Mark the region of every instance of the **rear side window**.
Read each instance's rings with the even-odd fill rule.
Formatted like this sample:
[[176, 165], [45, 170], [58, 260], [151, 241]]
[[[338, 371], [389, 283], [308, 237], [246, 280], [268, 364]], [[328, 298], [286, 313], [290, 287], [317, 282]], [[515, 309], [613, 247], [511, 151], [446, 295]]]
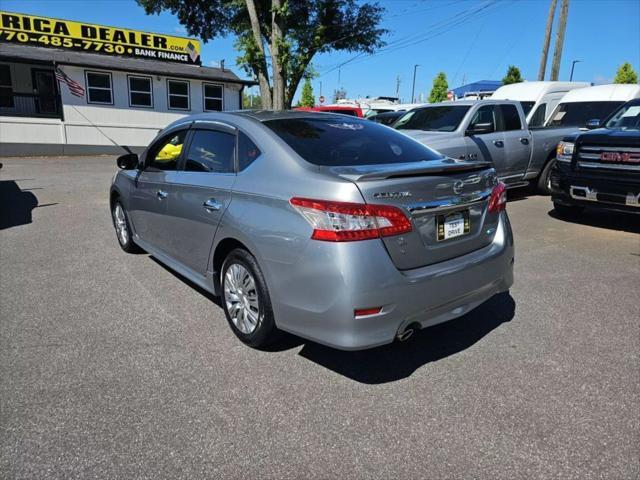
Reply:
[[238, 141], [238, 150], [239, 170], [241, 171], [251, 164], [257, 158], [261, 155], [261, 151], [259, 149], [247, 135], [242, 132], [239, 132]]
[[334, 116], [325, 119], [309, 118], [292, 118], [267, 121], [263, 123], [286, 142], [297, 154], [310, 163], [325, 166], [355, 166], [426, 161], [442, 158], [440, 154], [396, 131], [371, 121], [360, 120]]
[[185, 165], [185, 170], [188, 171], [218, 173], [230, 173], [234, 172], [235, 135], [223, 132], [207, 130], [195, 130], [188, 152]]
[[502, 114], [503, 120], [503, 129], [507, 131], [514, 130], [521, 130], [522, 128], [520, 117], [518, 113], [517, 108], [513, 105], [500, 105], [500, 109]]

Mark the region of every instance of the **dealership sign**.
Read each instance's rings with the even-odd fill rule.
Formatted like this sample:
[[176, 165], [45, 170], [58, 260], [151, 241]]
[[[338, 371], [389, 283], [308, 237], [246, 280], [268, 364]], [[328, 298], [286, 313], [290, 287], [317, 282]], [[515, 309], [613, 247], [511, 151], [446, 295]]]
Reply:
[[50, 48], [77, 50], [101, 54], [125, 56], [200, 65], [200, 42], [193, 39], [78, 22], [65, 20], [0, 11], [0, 42], [27, 44]]

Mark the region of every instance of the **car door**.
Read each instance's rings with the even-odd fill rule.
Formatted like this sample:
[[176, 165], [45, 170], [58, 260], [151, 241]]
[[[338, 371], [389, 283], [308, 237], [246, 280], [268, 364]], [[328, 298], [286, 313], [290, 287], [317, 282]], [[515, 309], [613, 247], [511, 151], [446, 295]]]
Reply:
[[491, 104], [480, 106], [471, 116], [469, 122], [465, 130], [465, 142], [467, 154], [467, 158], [472, 159], [486, 160], [492, 162], [499, 176], [505, 167], [504, 134], [498, 127], [499, 116], [499, 112], [496, 105]]
[[130, 213], [135, 231], [142, 240], [157, 249], [165, 253], [169, 253], [171, 243], [170, 232], [168, 228], [168, 205], [171, 200], [171, 195], [188, 130], [182, 129], [172, 131], [152, 144], [148, 150], [143, 160], [144, 162], [133, 186], [131, 197]]
[[499, 172], [499, 176], [507, 183], [513, 183], [521, 180], [526, 172], [528, 166], [531, 153], [531, 135], [522, 118], [515, 104], [504, 104], [499, 106], [500, 116], [499, 128], [504, 132], [504, 152], [505, 158], [503, 171]]
[[218, 224], [231, 200], [231, 191], [236, 178], [236, 151], [237, 137], [235, 128], [217, 123], [203, 123], [192, 128], [187, 150], [175, 179], [169, 210], [172, 243], [171, 247], [172, 257], [199, 275], [206, 274], [209, 255]]

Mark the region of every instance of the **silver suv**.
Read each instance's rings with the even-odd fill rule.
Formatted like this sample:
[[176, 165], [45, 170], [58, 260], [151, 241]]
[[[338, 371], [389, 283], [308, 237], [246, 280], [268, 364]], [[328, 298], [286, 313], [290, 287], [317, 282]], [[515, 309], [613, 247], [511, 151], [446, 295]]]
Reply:
[[213, 294], [221, 296], [225, 315], [234, 333], [245, 343], [258, 348], [276, 339], [280, 329], [339, 349], [364, 349], [407, 338], [414, 330], [459, 317], [497, 293], [508, 290], [513, 283], [513, 238], [507, 214], [505, 189], [488, 163], [447, 158], [395, 130], [370, 121], [336, 114], [297, 112], [248, 112], [201, 114], [185, 118], [164, 129], [139, 158], [134, 154], [121, 156], [110, 193], [110, 206], [119, 244], [127, 253], [142, 249]]

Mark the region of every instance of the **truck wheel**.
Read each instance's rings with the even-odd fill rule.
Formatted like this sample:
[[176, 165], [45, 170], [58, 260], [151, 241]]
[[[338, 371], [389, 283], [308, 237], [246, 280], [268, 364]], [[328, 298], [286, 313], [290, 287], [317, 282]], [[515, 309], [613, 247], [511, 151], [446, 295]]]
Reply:
[[552, 158], [547, 162], [540, 175], [537, 182], [537, 192], [541, 195], [551, 195], [551, 171], [555, 163], [555, 158]]
[[558, 216], [565, 218], [574, 218], [580, 215], [584, 211], [584, 207], [580, 206], [570, 206], [564, 205], [554, 202], [554, 209]]

